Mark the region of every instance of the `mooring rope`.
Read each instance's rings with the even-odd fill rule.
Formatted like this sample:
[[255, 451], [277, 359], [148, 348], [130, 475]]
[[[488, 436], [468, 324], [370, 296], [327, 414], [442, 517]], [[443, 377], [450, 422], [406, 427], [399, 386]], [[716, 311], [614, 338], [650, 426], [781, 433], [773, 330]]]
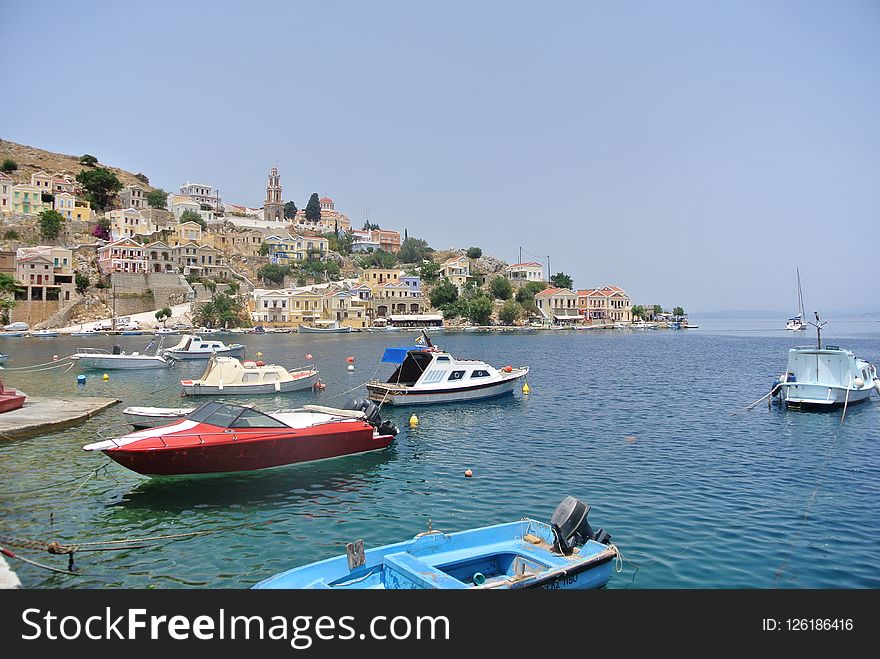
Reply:
[[65, 362], [69, 359], [72, 363], [71, 354], [48, 362], [18, 367], [5, 367], [4, 370], [9, 371], [43, 370], [50, 370], [41, 367], [58, 368], [67, 364], [59, 364], [59, 362]]

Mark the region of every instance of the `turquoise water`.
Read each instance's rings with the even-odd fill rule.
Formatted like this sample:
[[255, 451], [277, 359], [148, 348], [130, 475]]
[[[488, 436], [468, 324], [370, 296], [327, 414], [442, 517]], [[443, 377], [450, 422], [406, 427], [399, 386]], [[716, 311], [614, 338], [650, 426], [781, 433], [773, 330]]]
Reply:
[[[146, 479], [115, 464], [85, 480], [107, 457], [81, 451], [99, 428], [121, 422], [122, 404], [75, 428], [28, 439], [0, 441], [0, 537], [79, 542], [198, 532], [209, 533], [141, 549], [77, 554], [80, 576], [53, 575], [15, 561], [21, 580], [30, 587], [246, 587], [274, 573], [344, 551], [344, 543], [362, 537], [368, 547], [401, 540], [426, 529], [429, 519], [437, 530], [452, 531], [530, 516], [546, 520], [560, 499], [570, 493], [592, 504], [591, 523], [608, 528], [626, 559], [623, 572], [613, 577], [608, 588], [783, 587], [880, 588], [880, 525], [876, 513], [880, 483], [880, 397], [850, 408], [842, 426], [839, 413], [798, 413], [760, 406], [732, 416], [768, 391], [771, 380], [783, 370], [788, 347], [812, 342], [811, 335], [792, 336], [764, 321], [716, 322], [688, 331], [598, 332], [545, 332], [528, 335], [435, 334], [435, 342], [458, 356], [484, 359], [496, 365], [529, 365], [531, 393], [480, 403], [417, 408], [419, 427], [406, 427], [412, 409], [385, 407], [382, 411], [403, 429], [387, 452], [247, 474], [175, 479]], [[341, 404], [350, 389], [372, 377], [385, 346], [406, 344], [413, 334], [362, 334], [325, 336], [291, 335], [240, 336], [252, 358], [260, 350], [264, 359], [294, 367], [312, 352], [328, 390], [253, 399], [267, 409], [306, 403]], [[112, 373], [109, 383], [90, 372], [85, 387], [75, 384], [76, 371], [2, 372], [5, 382], [30, 394], [117, 396], [127, 405], [180, 405], [177, 380], [200, 373], [201, 364], [183, 363], [163, 372]], [[143, 349], [150, 337], [104, 337], [97, 339], [1, 339], [0, 352], [11, 353], [10, 368], [39, 363], [83, 345]], [[825, 338], [880, 364], [880, 322], [842, 321], [831, 324]], [[63, 568], [67, 559], [18, 548], [18, 553]], [[345, 371], [349, 354], [357, 358], [355, 373]]]

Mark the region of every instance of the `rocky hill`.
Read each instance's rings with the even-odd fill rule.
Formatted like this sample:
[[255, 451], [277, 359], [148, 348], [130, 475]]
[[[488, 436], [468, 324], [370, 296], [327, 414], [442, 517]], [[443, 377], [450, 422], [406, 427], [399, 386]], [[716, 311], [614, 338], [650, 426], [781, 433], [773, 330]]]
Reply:
[[[31, 175], [40, 171], [51, 174], [58, 173], [67, 173], [75, 176], [84, 169], [91, 169], [79, 162], [81, 155], [66, 155], [47, 151], [34, 147], [0, 139], [0, 162], [10, 158], [18, 165], [18, 169], [9, 173], [16, 183], [30, 182]], [[134, 173], [104, 164], [99, 162], [99, 166], [109, 169], [115, 173], [123, 185], [138, 184], [151, 191], [152, 187], [139, 180]]]

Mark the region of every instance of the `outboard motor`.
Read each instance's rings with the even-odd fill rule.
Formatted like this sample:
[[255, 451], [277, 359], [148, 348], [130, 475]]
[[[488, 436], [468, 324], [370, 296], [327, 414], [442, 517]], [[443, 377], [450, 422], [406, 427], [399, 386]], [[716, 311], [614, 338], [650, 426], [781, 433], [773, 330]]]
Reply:
[[112, 354], [117, 355], [121, 354], [121, 346], [117, 345], [114, 345], [112, 350]]
[[551, 517], [550, 524], [555, 538], [554, 550], [564, 555], [570, 555], [576, 547], [580, 547], [590, 539], [604, 544], [610, 544], [611, 535], [603, 529], [594, 532], [587, 519], [590, 509], [589, 505], [571, 496], [567, 496], [557, 507]]
[[379, 434], [396, 436], [400, 430], [390, 421], [383, 421], [380, 416], [379, 406], [371, 400], [365, 399], [353, 398], [343, 405], [343, 409], [363, 412], [365, 420], [375, 428]]

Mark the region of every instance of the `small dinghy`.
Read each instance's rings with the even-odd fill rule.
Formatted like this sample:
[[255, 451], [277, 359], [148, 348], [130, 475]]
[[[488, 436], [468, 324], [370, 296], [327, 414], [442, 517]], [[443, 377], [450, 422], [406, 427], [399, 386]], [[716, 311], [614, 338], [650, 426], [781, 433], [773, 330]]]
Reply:
[[203, 339], [199, 336], [186, 334], [182, 336], [178, 344], [164, 351], [165, 356], [180, 360], [208, 359], [213, 355], [228, 357], [244, 357], [246, 347], [242, 344], [232, 344], [228, 345], [221, 341], [214, 339]]
[[311, 325], [299, 325], [297, 329], [299, 333], [315, 333], [322, 334], [345, 333], [352, 333], [352, 327], [339, 325], [338, 321], [315, 321], [315, 323]]
[[610, 543], [611, 536], [601, 528], [594, 532], [587, 520], [590, 506], [573, 497], [566, 497], [556, 508], [549, 523], [528, 519], [448, 534], [430, 529], [410, 540], [365, 551], [362, 540], [348, 544], [346, 554], [289, 570], [258, 583], [253, 587], [260, 589], [549, 589], [585, 589], [603, 587], [611, 576], [619, 550]]
[[167, 425], [179, 420], [194, 410], [194, 408], [166, 408], [143, 406], [132, 406], [124, 409], [122, 413], [127, 423], [137, 429], [149, 428]]
[[0, 414], [14, 410], [19, 409], [23, 406], [26, 399], [26, 395], [19, 392], [13, 388], [7, 388], [0, 378]]
[[278, 365], [267, 365], [262, 362], [247, 361], [243, 362], [233, 357], [216, 357], [210, 360], [205, 371], [200, 378], [195, 380], [189, 379], [180, 381], [184, 395], [194, 396], [199, 395], [244, 395], [284, 393], [312, 388], [318, 381], [318, 372], [316, 367], [288, 370]]

